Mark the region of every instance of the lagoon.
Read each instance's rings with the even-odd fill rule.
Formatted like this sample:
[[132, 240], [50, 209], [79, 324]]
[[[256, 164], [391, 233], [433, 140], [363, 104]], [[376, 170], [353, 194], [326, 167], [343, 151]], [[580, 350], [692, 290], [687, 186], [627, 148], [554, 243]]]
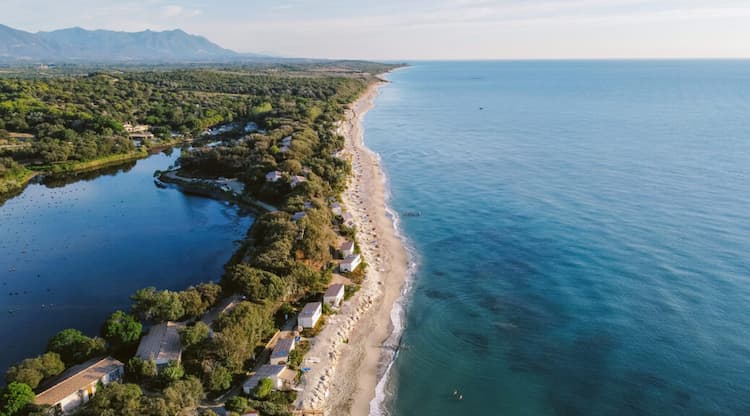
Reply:
[[172, 188], [162, 189], [154, 186], [153, 171], [166, 169], [178, 159], [181, 150], [175, 149], [117, 167], [65, 178], [53, 178], [29, 185], [24, 192], [0, 205], [0, 367], [3, 371], [14, 362], [43, 352], [48, 339], [59, 330], [71, 327], [81, 329], [89, 335], [97, 335], [101, 324], [112, 311], [129, 308], [129, 296], [140, 287], [153, 286], [162, 289], [182, 289], [192, 284], [220, 279], [224, 267], [253, 223], [253, 216], [228, 203], [185, 194]]

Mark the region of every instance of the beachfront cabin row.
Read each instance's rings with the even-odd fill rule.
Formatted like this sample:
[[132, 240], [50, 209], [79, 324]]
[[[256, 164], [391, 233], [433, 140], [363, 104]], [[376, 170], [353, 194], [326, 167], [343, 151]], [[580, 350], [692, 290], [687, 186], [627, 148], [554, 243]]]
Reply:
[[289, 356], [291, 352], [294, 348], [296, 344], [295, 338], [284, 338], [278, 340], [272, 351], [270, 358], [270, 365], [283, 365], [287, 364], [289, 360]]
[[298, 316], [298, 326], [304, 328], [314, 328], [318, 322], [322, 315], [322, 304], [319, 302], [310, 302], [312, 303], [307, 303], [303, 309]]
[[324, 303], [332, 307], [339, 307], [344, 298], [345, 292], [345, 286], [342, 284], [334, 284], [328, 287], [324, 295]]
[[353, 242], [351, 241], [345, 241], [340, 245], [339, 250], [340, 257], [345, 259], [346, 258], [353, 255], [354, 253], [355, 246]]
[[115, 381], [122, 381], [124, 373], [124, 364], [111, 357], [95, 359], [74, 367], [65, 372], [59, 381], [37, 395], [34, 403], [41, 406], [46, 405], [53, 409], [51, 414], [61, 415], [70, 413], [82, 405], [88, 402], [95, 393], [100, 384], [105, 385]]
[[265, 176], [265, 180], [268, 182], [274, 183], [280, 180], [283, 176], [282, 172], [278, 171], [271, 171], [273, 172], [268, 172]]
[[151, 327], [147, 335], [141, 339], [136, 355], [145, 361], [154, 360], [158, 370], [161, 370], [171, 362], [180, 362], [182, 349], [179, 333], [180, 325], [174, 322], [169, 321]]
[[340, 263], [339, 268], [341, 272], [353, 272], [361, 264], [362, 260], [361, 256], [359, 254], [355, 254], [347, 257]]
[[286, 390], [290, 389], [296, 377], [296, 372], [288, 368], [284, 365], [271, 365], [267, 364], [260, 367], [257, 372], [247, 379], [243, 386], [243, 390], [245, 394], [251, 394], [262, 379], [269, 378], [272, 382], [275, 390]]

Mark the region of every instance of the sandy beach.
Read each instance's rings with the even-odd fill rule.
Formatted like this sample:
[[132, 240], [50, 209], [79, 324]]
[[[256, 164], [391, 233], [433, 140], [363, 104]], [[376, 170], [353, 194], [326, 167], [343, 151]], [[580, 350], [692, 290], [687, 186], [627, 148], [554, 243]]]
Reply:
[[363, 116], [371, 108], [380, 88], [386, 83], [382, 82], [371, 86], [348, 110], [346, 119], [339, 129], [346, 139], [345, 152], [351, 159], [354, 173], [348, 188], [343, 196], [344, 207], [354, 216], [358, 233], [358, 242], [365, 260], [369, 265], [367, 275], [359, 292], [341, 307], [338, 313], [328, 318], [325, 328], [316, 338], [304, 364], [312, 369], [305, 375], [297, 406], [302, 409], [323, 409], [327, 415], [345, 415], [362, 416], [370, 414], [370, 403], [375, 395], [376, 384], [385, 370], [386, 361], [382, 360], [384, 343], [392, 332], [391, 312], [395, 302], [400, 296], [408, 271], [408, 254], [388, 212], [384, 175], [376, 155], [364, 146]]

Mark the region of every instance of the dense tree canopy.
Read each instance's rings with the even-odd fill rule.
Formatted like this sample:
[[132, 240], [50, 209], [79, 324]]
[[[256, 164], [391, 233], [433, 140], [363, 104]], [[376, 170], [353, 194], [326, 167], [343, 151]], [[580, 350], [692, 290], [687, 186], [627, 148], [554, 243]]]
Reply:
[[74, 364], [81, 363], [89, 359], [104, 353], [106, 349], [104, 340], [98, 337], [92, 338], [86, 336], [78, 330], [74, 329], [65, 329], [51, 338], [48, 344], [48, 351], [57, 353], [67, 366]]
[[133, 343], [139, 340], [142, 330], [142, 324], [133, 316], [121, 311], [115, 311], [104, 324], [101, 331], [103, 338], [109, 342], [113, 347], [117, 347]]
[[59, 353], [49, 352], [40, 356], [23, 360], [22, 362], [9, 368], [6, 373], [6, 382], [11, 383], [16, 382], [28, 385], [32, 388], [36, 388], [43, 379], [58, 375], [65, 369], [65, 365], [61, 359]]

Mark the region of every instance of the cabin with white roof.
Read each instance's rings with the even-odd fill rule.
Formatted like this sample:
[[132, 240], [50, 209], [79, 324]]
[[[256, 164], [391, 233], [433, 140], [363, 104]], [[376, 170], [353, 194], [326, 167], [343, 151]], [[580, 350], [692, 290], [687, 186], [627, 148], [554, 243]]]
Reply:
[[361, 264], [362, 260], [360, 254], [355, 254], [345, 258], [339, 266], [341, 272], [353, 272]]
[[324, 295], [324, 303], [332, 307], [339, 307], [344, 298], [345, 292], [345, 286], [342, 284], [334, 284], [328, 287]]
[[341, 244], [339, 248], [339, 252], [341, 256], [341, 258], [346, 258], [354, 254], [354, 250], [355, 246], [353, 242], [351, 241], [346, 241]]
[[304, 328], [314, 328], [318, 322], [322, 315], [322, 306], [320, 302], [313, 302], [311, 303], [307, 303], [303, 309], [298, 316], [298, 326]]
[[282, 172], [278, 171], [271, 171], [273, 172], [268, 172], [265, 176], [265, 181], [274, 183], [283, 178]]
[[147, 335], [141, 339], [136, 355], [145, 361], [154, 360], [158, 370], [160, 370], [167, 366], [171, 361], [180, 362], [182, 349], [180, 337], [178, 329], [182, 326], [174, 322], [169, 321], [151, 327]]
[[289, 360], [289, 356], [291, 352], [294, 348], [296, 344], [295, 338], [282, 338], [277, 341], [272, 351], [270, 358], [270, 364], [274, 365], [278, 365], [287, 364]]

